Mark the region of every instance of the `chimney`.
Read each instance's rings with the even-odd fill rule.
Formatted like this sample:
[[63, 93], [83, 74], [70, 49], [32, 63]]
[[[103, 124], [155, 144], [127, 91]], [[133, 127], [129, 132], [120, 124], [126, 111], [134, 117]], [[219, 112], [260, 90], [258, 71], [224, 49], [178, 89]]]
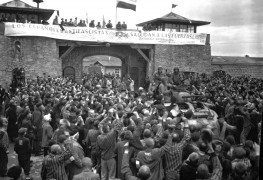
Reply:
[[33, 2], [37, 3], [37, 8], [39, 8], [39, 3], [42, 3], [44, 1], [42, 0], [33, 0]]

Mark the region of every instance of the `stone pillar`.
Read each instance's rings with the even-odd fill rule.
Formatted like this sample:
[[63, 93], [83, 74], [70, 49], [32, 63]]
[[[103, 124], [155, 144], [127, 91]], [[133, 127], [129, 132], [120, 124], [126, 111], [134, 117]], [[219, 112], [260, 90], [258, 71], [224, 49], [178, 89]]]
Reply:
[[153, 48], [152, 48], [150, 49], [149, 50], [149, 57], [150, 61], [148, 63], [147, 61], [147, 66], [146, 71], [147, 69], [146, 75], [147, 75], [151, 78], [154, 72], [154, 55]]
[[131, 71], [131, 56], [129, 55], [127, 60], [128, 68], [128, 73], [126, 74], [130, 75]]

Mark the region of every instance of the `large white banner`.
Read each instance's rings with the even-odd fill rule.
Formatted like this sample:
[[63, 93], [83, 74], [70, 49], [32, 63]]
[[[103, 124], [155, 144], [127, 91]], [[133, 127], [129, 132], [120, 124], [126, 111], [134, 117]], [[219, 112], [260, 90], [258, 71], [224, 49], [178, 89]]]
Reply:
[[125, 31], [119, 30], [101, 29], [85, 27], [63, 27], [64, 29], [63, 31], [59, 25], [50, 25], [32, 24], [10, 23], [5, 23], [5, 36], [32, 36], [45, 37], [63, 40], [95, 42], [123, 43], [126, 44], [159, 44], [182, 45], [190, 44], [193, 45], [205, 45], [207, 35], [199, 33], [179, 33], [160, 31], [149, 31], [129, 30]]

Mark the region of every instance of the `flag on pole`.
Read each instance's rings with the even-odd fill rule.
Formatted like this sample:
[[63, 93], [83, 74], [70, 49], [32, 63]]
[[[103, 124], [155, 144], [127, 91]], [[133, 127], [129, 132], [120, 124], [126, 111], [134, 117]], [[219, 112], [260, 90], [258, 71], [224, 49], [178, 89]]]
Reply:
[[136, 11], [136, 8], [137, 0], [117, 0], [117, 4], [116, 7], [127, 9], [132, 9], [130, 10]]
[[103, 14], [103, 20], [102, 27], [105, 28], [106, 22]]
[[[63, 26], [60, 22], [57, 22], [63, 32], [65, 30]], [[60, 13], [59, 13], [59, 10], [57, 10], [57, 17], [58, 17], [58, 19], [60, 18]], [[59, 21], [59, 20], [58, 20]]]
[[178, 6], [179, 5], [173, 4], [172, 3], [172, 8], [174, 8]]
[[88, 24], [88, 13], [86, 11], [86, 24]]

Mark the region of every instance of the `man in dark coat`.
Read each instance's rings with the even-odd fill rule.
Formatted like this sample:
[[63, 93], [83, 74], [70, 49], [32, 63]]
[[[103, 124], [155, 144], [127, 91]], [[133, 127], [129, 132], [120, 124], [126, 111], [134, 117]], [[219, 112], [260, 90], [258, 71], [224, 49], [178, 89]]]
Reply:
[[8, 123], [7, 132], [9, 137], [11, 141], [15, 141], [14, 140], [17, 136], [17, 115], [16, 111], [17, 107], [15, 102], [16, 101], [12, 100], [11, 99], [9, 107], [6, 111], [6, 118], [8, 119]]
[[20, 128], [18, 132], [19, 136], [15, 141], [14, 150], [18, 155], [18, 160], [20, 165], [23, 169], [26, 176], [27, 177], [29, 178], [30, 166], [31, 148], [30, 142], [28, 138], [25, 137], [26, 131], [27, 131], [26, 128]]
[[106, 25], [107, 28], [111, 29], [113, 27], [111, 21], [109, 19], [109, 21]]
[[194, 152], [190, 154], [187, 160], [183, 163], [181, 168], [180, 171], [180, 180], [195, 180], [196, 178], [196, 173], [198, 165], [199, 156], [198, 153]]
[[137, 176], [139, 177], [133, 176], [133, 175], [131, 170], [129, 166], [129, 143], [126, 143], [124, 146], [124, 152], [123, 156], [122, 161], [121, 171], [126, 180], [148, 180], [151, 174], [150, 168], [146, 165], [141, 166], [138, 171]]
[[177, 86], [182, 84], [181, 81], [182, 80], [179, 70], [179, 68], [174, 68], [173, 73], [170, 78], [169, 81], [170, 84], [172, 85], [176, 85]]
[[6, 95], [5, 90], [5, 89], [1, 87], [3, 86], [0, 85], [0, 113], [2, 113], [3, 105], [3, 103], [5, 99], [5, 93]]
[[35, 155], [40, 155], [41, 151], [42, 132], [42, 126], [43, 112], [42, 112], [44, 108], [42, 104], [43, 103], [37, 103], [36, 106], [35, 110], [32, 115], [33, 125], [34, 130], [35, 134], [35, 138], [33, 143], [33, 147]]

